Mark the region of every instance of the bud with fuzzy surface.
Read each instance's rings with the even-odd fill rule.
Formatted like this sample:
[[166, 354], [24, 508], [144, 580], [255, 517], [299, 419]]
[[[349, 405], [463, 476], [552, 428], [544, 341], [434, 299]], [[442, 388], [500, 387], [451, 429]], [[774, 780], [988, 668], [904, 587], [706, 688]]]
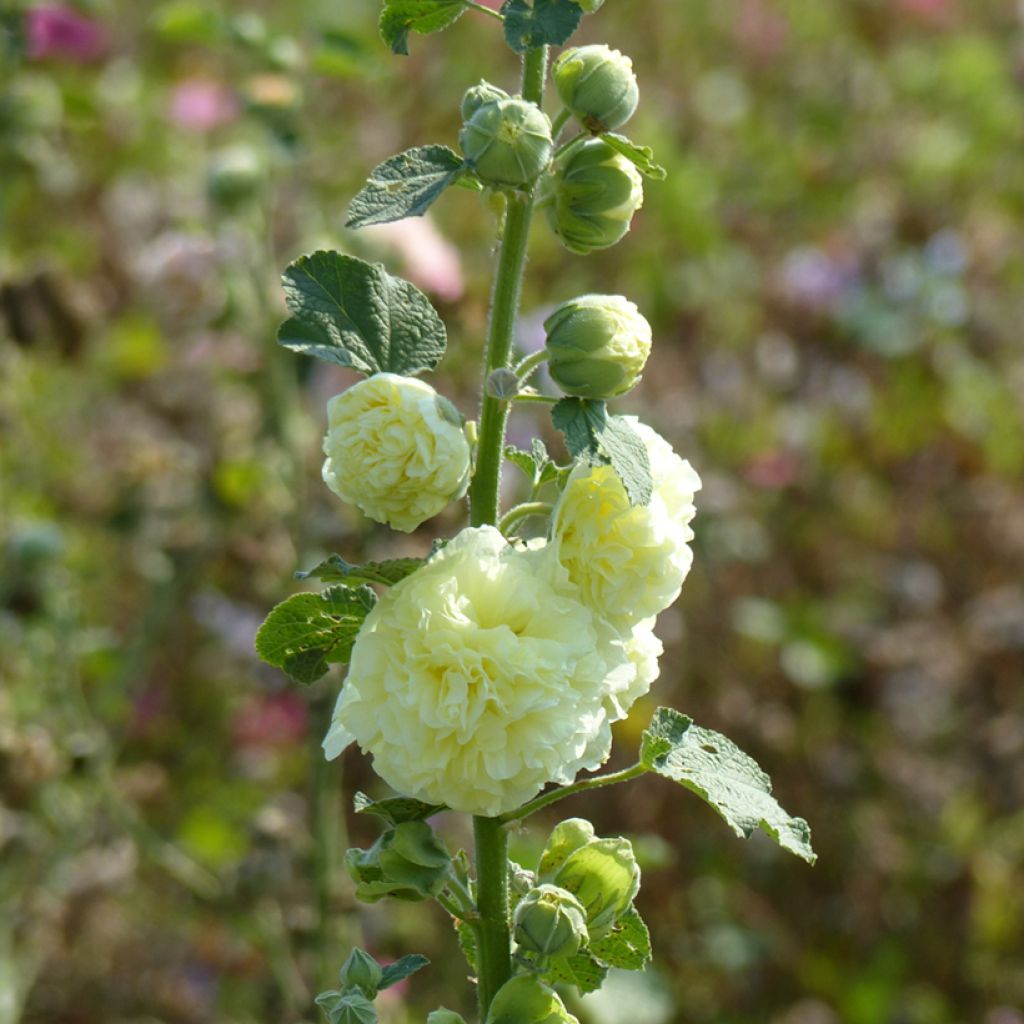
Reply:
[[595, 134], [610, 131], [626, 123], [635, 112], [639, 101], [639, 91], [630, 58], [604, 45], [598, 44], [572, 48], [562, 53], [553, 65], [552, 76], [558, 94], [563, 103], [586, 128]]

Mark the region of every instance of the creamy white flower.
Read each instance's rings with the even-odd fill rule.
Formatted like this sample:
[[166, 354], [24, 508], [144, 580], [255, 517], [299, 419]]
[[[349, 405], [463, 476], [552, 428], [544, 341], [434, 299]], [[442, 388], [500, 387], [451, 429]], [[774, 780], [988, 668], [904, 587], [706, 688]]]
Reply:
[[595, 769], [609, 756], [611, 722], [636, 685], [637, 669], [644, 656], [630, 653], [614, 631], [581, 602], [545, 546], [513, 547], [492, 526], [465, 529], [423, 567], [389, 590], [366, 619], [353, 649], [349, 670], [324, 747], [330, 758], [354, 741], [373, 756], [376, 773], [400, 793], [469, 813], [493, 816], [516, 808], [550, 782], [569, 783], [581, 769]]
[[370, 518], [408, 533], [466, 492], [470, 471], [470, 449], [456, 409], [429, 385], [416, 379], [382, 372], [369, 377], [331, 399], [328, 404], [328, 430], [323, 443], [324, 455], [323, 480], [336, 495], [360, 508]]
[[689, 525], [695, 512], [693, 497], [702, 484], [698, 475], [655, 431], [631, 417], [626, 418], [647, 446], [653, 481], [653, 493], [649, 505], [631, 506], [622, 483], [610, 466], [576, 466], [554, 512], [554, 540], [560, 561], [580, 593], [583, 601], [623, 633], [642, 621], [661, 612], [676, 599], [693, 560], [688, 542], [694, 537]]

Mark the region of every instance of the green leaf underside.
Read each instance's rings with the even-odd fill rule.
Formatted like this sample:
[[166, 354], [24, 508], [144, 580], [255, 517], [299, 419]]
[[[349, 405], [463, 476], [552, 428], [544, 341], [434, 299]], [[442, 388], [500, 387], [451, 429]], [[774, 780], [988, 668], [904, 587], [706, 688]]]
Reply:
[[446, 809], [444, 805], [428, 804], [411, 798], [401, 797], [393, 797], [375, 801], [360, 791], [354, 795], [354, 808], [356, 812], [369, 814], [382, 818], [392, 826], [412, 821], [421, 821]]
[[605, 403], [565, 397], [552, 407], [552, 419], [555, 427], [563, 433], [568, 450], [575, 457], [591, 465], [611, 465], [621, 480], [632, 505], [646, 505], [650, 502], [653, 486], [648, 453], [642, 440], [623, 418], [608, 415]]
[[412, 954], [401, 957], [398, 961], [383, 967], [381, 980], [378, 985], [379, 990], [385, 989], [403, 980], [429, 964], [429, 960], [424, 956], [417, 954]]
[[408, 37], [411, 30], [424, 35], [435, 33], [448, 27], [458, 19], [467, 9], [463, 0], [385, 0], [379, 21], [379, 31], [383, 40], [395, 54], [408, 55]]
[[605, 133], [600, 137], [616, 151], [631, 161], [642, 174], [657, 180], [664, 180], [667, 175], [665, 169], [654, 161], [652, 148], [635, 144], [625, 136], [615, 133]]
[[644, 733], [640, 754], [641, 763], [651, 771], [678, 782], [702, 798], [717, 811], [738, 836], [748, 837], [760, 828], [777, 841], [780, 846], [809, 863], [814, 863], [816, 856], [811, 847], [809, 826], [805, 820], [789, 816], [773, 797], [770, 780], [757, 763], [722, 734], [694, 725], [690, 718], [673, 709], [659, 708]]
[[609, 934], [598, 940], [591, 942], [589, 948], [590, 953], [599, 960], [610, 967], [629, 970], [641, 970], [651, 961], [651, 947], [648, 929], [636, 909], [631, 907], [629, 911], [619, 919]]
[[428, 145], [411, 149], [390, 158], [379, 165], [370, 173], [367, 183], [351, 202], [346, 227], [357, 228], [400, 220], [407, 217], [423, 215], [430, 206], [462, 172], [465, 163], [454, 151], [444, 145]]
[[515, 52], [520, 53], [544, 45], [560, 45], [568, 40], [579, 26], [583, 13], [582, 8], [573, 0], [535, 0], [532, 7], [524, 0], [506, 0], [501, 9], [501, 13], [504, 17], [504, 32], [507, 43]]
[[504, 448], [504, 457], [523, 473], [535, 489], [555, 479], [558, 475], [559, 469], [551, 459], [542, 440], [534, 438], [532, 443], [530, 452], [510, 446]]
[[349, 563], [341, 555], [333, 554], [308, 571], [297, 571], [294, 577], [299, 580], [318, 579], [325, 583], [353, 586], [363, 582], [392, 586], [411, 574], [424, 564], [424, 559], [416, 558], [405, 558], [360, 564]]
[[292, 317], [279, 328], [278, 341], [286, 348], [371, 375], [382, 372], [412, 375], [434, 368], [446, 351], [446, 327], [425, 295], [409, 282], [388, 274], [382, 265], [372, 265], [353, 257], [329, 251], [318, 251], [300, 258], [286, 268], [283, 279], [286, 301]]
[[321, 677], [332, 663], [347, 661], [361, 625], [376, 602], [375, 593], [367, 586], [353, 587], [330, 587], [320, 594], [306, 593], [294, 595], [273, 608], [257, 632], [255, 644], [257, 652], [264, 661], [283, 670], [296, 682], [311, 684]]
[[568, 984], [576, 986], [581, 996], [600, 989], [609, 969], [592, 955], [585, 951], [566, 958], [555, 958], [550, 961], [544, 973], [545, 979], [554, 984]]

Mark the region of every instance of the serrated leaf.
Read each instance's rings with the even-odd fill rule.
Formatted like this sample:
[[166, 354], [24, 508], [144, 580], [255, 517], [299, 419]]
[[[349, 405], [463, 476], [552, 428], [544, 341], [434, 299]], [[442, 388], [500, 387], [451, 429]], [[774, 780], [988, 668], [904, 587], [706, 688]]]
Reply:
[[575, 398], [564, 398], [552, 407], [552, 419], [555, 427], [563, 433], [567, 447], [572, 455], [590, 465], [611, 465], [621, 480], [632, 505], [646, 505], [650, 502], [653, 486], [649, 457], [643, 441], [623, 418], [608, 415], [605, 403]]
[[279, 328], [278, 342], [287, 348], [368, 374], [388, 372], [412, 376], [435, 367], [446, 351], [446, 327], [425, 295], [409, 282], [388, 274], [382, 265], [372, 265], [353, 257], [329, 251], [318, 251], [298, 259], [285, 270], [283, 281], [286, 301], [292, 317]]
[[590, 943], [589, 950], [599, 960], [611, 967], [629, 970], [641, 970], [651, 961], [651, 945], [648, 929], [636, 909], [632, 907], [616, 923], [608, 934], [600, 939]]
[[550, 961], [544, 973], [545, 979], [554, 984], [570, 984], [576, 986], [581, 996], [599, 989], [606, 977], [608, 968], [588, 952], [584, 951], [567, 958], [555, 958]]
[[601, 138], [617, 152], [624, 156], [633, 163], [642, 174], [657, 180], [663, 180], [667, 177], [665, 169], [653, 160], [653, 150], [649, 147], [636, 144], [623, 135], [611, 132], [602, 134]]
[[354, 588], [332, 587], [319, 594], [307, 593], [294, 595], [273, 608], [257, 632], [255, 642], [257, 652], [264, 661], [283, 670], [296, 681], [307, 685], [322, 677], [330, 663], [347, 661], [359, 630], [366, 616], [376, 603], [376, 596], [368, 586]]
[[348, 563], [341, 555], [333, 554], [308, 571], [296, 571], [295, 578], [299, 580], [318, 579], [325, 583], [340, 584], [346, 586], [353, 586], [360, 582], [375, 583], [391, 586], [410, 575], [424, 564], [424, 559], [416, 558], [405, 558], [359, 564]]
[[678, 782], [702, 798], [719, 813], [738, 836], [749, 837], [760, 827], [785, 849], [809, 863], [814, 863], [816, 856], [811, 848], [809, 827], [806, 820], [789, 816], [773, 797], [770, 779], [757, 763], [723, 735], [693, 724], [690, 718], [672, 709], [660, 707], [643, 735], [640, 756], [641, 763], [654, 772]]
[[378, 984], [378, 989], [383, 990], [396, 984], [428, 965], [430, 961], [424, 956], [417, 954], [410, 954], [389, 965], [383, 967], [381, 980]]
[[475, 973], [478, 969], [477, 958], [477, 940], [475, 931], [469, 923], [461, 919], [456, 922], [456, 927], [459, 946], [471, 970]]
[[428, 145], [411, 149], [390, 158], [379, 165], [370, 173], [367, 183], [353, 199], [349, 207], [349, 216], [346, 226], [352, 228], [396, 221], [407, 217], [423, 215], [430, 206], [462, 172], [465, 163], [451, 148], [441, 145]]
[[512, 446], [506, 446], [504, 449], [504, 457], [521, 471], [531, 483], [535, 480], [537, 465], [534, 456], [530, 453]]
[[568, 40], [579, 26], [583, 13], [582, 8], [573, 0], [535, 0], [532, 7], [524, 0], [506, 0], [501, 9], [504, 20], [504, 32], [507, 43], [517, 54], [544, 45], [560, 45]]
[[408, 55], [408, 32], [413, 31], [425, 35], [443, 30], [456, 21], [467, 9], [463, 0], [385, 0], [379, 21], [379, 30], [382, 38], [395, 54]]
[[444, 805], [428, 804], [411, 798], [401, 797], [393, 797], [375, 801], [361, 792], [357, 792], [353, 800], [355, 812], [370, 814], [383, 819], [393, 826], [412, 821], [420, 821], [446, 809]]

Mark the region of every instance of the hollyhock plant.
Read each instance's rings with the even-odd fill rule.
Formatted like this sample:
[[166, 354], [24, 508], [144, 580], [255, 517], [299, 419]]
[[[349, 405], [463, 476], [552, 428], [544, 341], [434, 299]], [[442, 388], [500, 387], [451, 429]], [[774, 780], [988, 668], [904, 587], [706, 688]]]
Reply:
[[[564, 44], [600, 0], [527, 3], [444, 5], [425, 13], [405, 0], [383, 0], [381, 35], [396, 53], [408, 53], [411, 33], [435, 33], [471, 10], [496, 22], [523, 65], [518, 91], [482, 80], [463, 95], [457, 146], [430, 143], [397, 154], [375, 167], [349, 207], [348, 228], [415, 223], [452, 185], [466, 185], [502, 211], [477, 419], [471, 423], [420, 376], [435, 370], [448, 347], [445, 323], [417, 285], [347, 254], [318, 250], [291, 263], [282, 279], [290, 317], [278, 330], [282, 346], [346, 368], [363, 378], [328, 402], [323, 481], [341, 499], [396, 531], [415, 531], [452, 503], [468, 497], [468, 523], [434, 542], [430, 555], [355, 564], [334, 553], [298, 577], [324, 586], [290, 596], [272, 610], [255, 637], [259, 655], [300, 684], [314, 683], [338, 665], [348, 665], [323, 746], [328, 759], [357, 746], [396, 796], [358, 797], [356, 809], [376, 815], [383, 829], [374, 844], [345, 853], [358, 900], [436, 902], [458, 927], [473, 975], [478, 1024], [575, 1023], [556, 985], [594, 991], [612, 968], [639, 970], [651, 960], [650, 938], [635, 905], [641, 875], [631, 844], [621, 836], [598, 837], [588, 822], [569, 818], [552, 831], [535, 871], [509, 862], [507, 833], [538, 810], [584, 791], [659, 773], [707, 801], [738, 836], [763, 830], [785, 850], [813, 863], [809, 827], [775, 802], [767, 775], [729, 740], [668, 707], [655, 710], [631, 767], [594, 776], [612, 751], [612, 724], [623, 719], [658, 678], [662, 651], [655, 618], [677, 599], [693, 560], [691, 524], [702, 480], [652, 427], [607, 407], [635, 385], [651, 354], [654, 330], [626, 296], [586, 295], [563, 301], [545, 321], [547, 340], [516, 362], [513, 351], [531, 222], [542, 209], [552, 234], [571, 254], [584, 255], [622, 241], [643, 198], [643, 180], [666, 176], [647, 148], [618, 133], [640, 101], [631, 59], [603, 44], [567, 50], [551, 68], [560, 107], [545, 110], [549, 49]], [[316, 998], [329, 1021], [374, 1024], [377, 996], [427, 964], [415, 953], [385, 966], [356, 949], [340, 968], [339, 987]], [[545, 409], [564, 442], [564, 455], [553, 459], [540, 439], [506, 432], [511, 409]], [[474, 850], [453, 852], [433, 823], [438, 811], [472, 815]], [[527, 501], [503, 508], [502, 469], [510, 463], [530, 482]], [[531, 375], [546, 362], [561, 398], [531, 388]], [[439, 1007], [427, 1024], [466, 1024], [460, 1011]], [[527, 537], [520, 528], [527, 519], [540, 525]]]

